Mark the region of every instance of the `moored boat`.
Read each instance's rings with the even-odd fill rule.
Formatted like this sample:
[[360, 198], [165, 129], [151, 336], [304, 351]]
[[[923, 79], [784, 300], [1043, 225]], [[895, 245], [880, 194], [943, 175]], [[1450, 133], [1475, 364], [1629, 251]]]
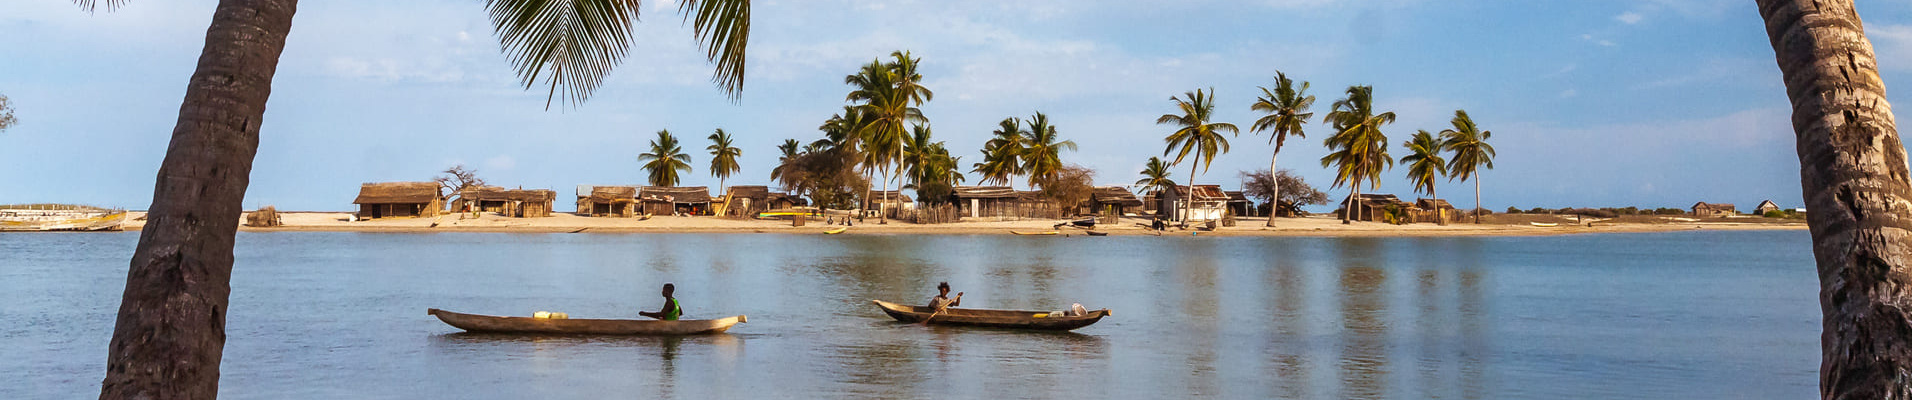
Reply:
[[128, 213], [123, 210], [110, 210], [84, 206], [40, 204], [41, 205], [0, 206], [0, 231], [86, 231], [119, 230], [127, 219]]
[[1548, 223], [1534, 222], [1530, 222], [1531, 226], [1542, 227], [1554, 227], [1558, 226], [1558, 223]]
[[1027, 231], [1013, 231], [1013, 230], [1009, 232], [1015, 235], [1057, 235], [1061, 232], [1057, 231], [1037, 231], [1033, 232]]
[[435, 316], [448, 325], [474, 333], [578, 334], [597, 335], [689, 335], [722, 333], [735, 324], [747, 322], [744, 315], [708, 320], [680, 320], [676, 321], [654, 320], [595, 319], [560, 319], [521, 317], [509, 317], [459, 313], [430, 308], [427, 314]]
[[1066, 316], [1046, 311], [1035, 311], [946, 308], [939, 312], [928, 307], [906, 305], [877, 300], [871, 301], [891, 317], [899, 321], [909, 323], [922, 323], [927, 318], [930, 324], [1040, 330], [1066, 331], [1092, 325], [1111, 313], [1108, 309], [1092, 310], [1080, 316]]
[[1085, 232], [1090, 236], [1107, 236], [1108, 232], [1089, 231]]
[[822, 233], [826, 234], [840, 234], [848, 230], [845, 228], [836, 228], [834, 229], [827, 230]]

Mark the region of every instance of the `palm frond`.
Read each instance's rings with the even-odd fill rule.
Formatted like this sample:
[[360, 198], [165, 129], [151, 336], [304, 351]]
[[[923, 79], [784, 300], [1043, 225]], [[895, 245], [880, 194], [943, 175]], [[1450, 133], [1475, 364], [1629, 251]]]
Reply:
[[749, 38], [751, 5], [749, 0], [680, 0], [679, 7], [686, 20], [691, 21], [696, 39], [706, 47], [707, 60], [715, 65], [712, 81], [725, 90], [733, 101], [738, 100], [742, 91], [746, 69], [746, 50]]
[[96, 12], [99, 6], [104, 5], [109, 13], [124, 5], [129, 0], [74, 0], [72, 1], [83, 10], [89, 13]]
[[547, 100], [547, 110], [553, 101], [561, 96], [568, 105], [582, 104], [602, 83], [604, 78], [628, 54], [635, 23], [639, 17], [639, 7], [636, 0], [487, 0], [487, 7], [502, 49], [510, 59], [527, 90], [541, 79], [551, 85]]

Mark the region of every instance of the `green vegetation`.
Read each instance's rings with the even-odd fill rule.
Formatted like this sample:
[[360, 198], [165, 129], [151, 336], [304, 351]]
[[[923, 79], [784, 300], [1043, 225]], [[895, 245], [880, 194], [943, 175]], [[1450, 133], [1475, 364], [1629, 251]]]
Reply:
[[1025, 164], [1020, 161], [1028, 143], [1019, 119], [1012, 117], [1000, 121], [996, 130], [992, 132], [993, 138], [985, 142], [983, 149], [983, 161], [973, 165], [972, 171], [982, 176], [982, 184], [1001, 184], [1013, 187], [1014, 177], [1025, 173]]
[[1172, 188], [1176, 184], [1169, 178], [1171, 174], [1169, 169], [1170, 164], [1157, 157], [1150, 157], [1143, 171], [1138, 172], [1144, 177], [1136, 181], [1135, 185], [1141, 186], [1143, 194], [1160, 192]]
[[1406, 165], [1408, 170], [1407, 176], [1415, 191], [1419, 193], [1425, 193], [1431, 198], [1439, 198], [1435, 193], [1435, 183], [1438, 178], [1448, 173], [1448, 163], [1439, 155], [1444, 149], [1444, 143], [1426, 130], [1419, 130], [1410, 140], [1402, 143], [1412, 153], [1401, 158], [1400, 162]]
[[653, 186], [675, 186], [680, 182], [679, 171], [688, 172], [692, 170], [690, 166], [691, 156], [683, 153], [677, 139], [666, 130], [661, 130], [657, 132], [658, 137], [650, 142], [651, 151], [639, 155], [638, 160], [644, 163], [642, 167], [647, 173], [649, 184]]
[[[1350, 201], [1360, 193], [1362, 183], [1367, 183], [1373, 188], [1379, 188], [1378, 178], [1383, 170], [1392, 166], [1394, 161], [1387, 153], [1387, 139], [1379, 127], [1393, 122], [1397, 118], [1393, 112], [1376, 113], [1372, 105], [1372, 86], [1350, 86], [1346, 92], [1346, 97], [1334, 103], [1331, 112], [1324, 118], [1335, 128], [1335, 133], [1324, 141], [1331, 152], [1320, 160], [1322, 167], [1335, 167], [1337, 173], [1332, 187], [1348, 184], [1352, 189], [1348, 197]], [[1343, 223], [1349, 223], [1352, 213], [1343, 213]]]
[[710, 170], [713, 176], [721, 179], [717, 189], [721, 191], [727, 190], [725, 183], [728, 177], [741, 170], [737, 160], [741, 155], [741, 149], [734, 147], [731, 137], [720, 128], [707, 138], [714, 143], [706, 148], [712, 155]]
[[845, 97], [863, 118], [851, 126], [862, 145], [860, 162], [867, 177], [875, 170], [882, 170], [884, 175], [883, 186], [887, 194], [891, 178], [901, 178], [903, 154], [911, 135], [909, 125], [929, 122], [917, 106], [933, 98], [933, 91], [921, 85], [922, 76], [916, 70], [921, 59], [911, 57], [907, 51], [891, 52], [892, 61], [873, 60], [857, 73], [845, 77], [845, 83], [855, 88]]
[[[1464, 110], [1455, 110], [1455, 116], [1451, 121], [1453, 129], [1441, 131], [1445, 147], [1453, 152], [1450, 162], [1450, 179], [1458, 178], [1464, 181], [1473, 180], [1475, 185], [1476, 209], [1480, 206], [1479, 193], [1479, 181], [1476, 175], [1479, 168], [1493, 169], [1493, 159], [1496, 155], [1494, 148], [1485, 141], [1491, 138], [1492, 132], [1480, 129]], [[1479, 218], [1477, 214], [1474, 222], [1479, 223]]]
[[960, 157], [951, 157], [943, 141], [933, 141], [930, 126], [919, 124], [913, 126], [911, 139], [905, 149], [904, 165], [908, 167], [907, 174], [908, 184], [901, 188], [916, 190], [918, 200], [930, 203], [943, 203], [953, 192], [954, 186], [963, 182], [965, 178], [958, 168]]
[[1052, 182], [1057, 180], [1064, 167], [1059, 154], [1063, 150], [1075, 151], [1078, 146], [1071, 140], [1060, 140], [1055, 126], [1050, 124], [1045, 114], [1038, 112], [1029, 119], [1029, 129], [1026, 133], [1026, 146], [1021, 153], [1024, 171], [1030, 176], [1032, 188], [1039, 186], [1044, 182]]
[[[1185, 161], [1193, 161], [1190, 166], [1191, 176], [1187, 183], [1193, 193], [1194, 178], [1199, 175], [1195, 167], [1200, 166], [1204, 172], [1216, 156], [1229, 151], [1229, 143], [1223, 133], [1238, 134], [1238, 127], [1230, 123], [1212, 122], [1214, 106], [1213, 91], [1212, 87], [1206, 92], [1199, 89], [1185, 93], [1183, 98], [1172, 98], [1181, 114], [1164, 114], [1157, 119], [1157, 124], [1177, 126], [1177, 130], [1165, 137], [1167, 147], [1162, 155], [1177, 153], [1173, 163], [1178, 165]], [[1192, 151], [1195, 157], [1188, 158]], [[1182, 219], [1186, 222], [1185, 214]]]
[[[1303, 127], [1313, 115], [1309, 110], [1315, 100], [1314, 96], [1305, 94], [1310, 84], [1304, 81], [1296, 88], [1293, 81], [1277, 70], [1276, 87], [1272, 91], [1265, 87], [1259, 87], [1263, 93], [1251, 106], [1251, 110], [1267, 113], [1251, 125], [1251, 132], [1270, 131], [1270, 143], [1275, 146], [1270, 161], [1270, 171], [1279, 170], [1276, 161], [1288, 135], [1305, 138]], [[1279, 198], [1280, 185], [1270, 185], [1277, 192], [1268, 195], [1269, 200]], [[1265, 226], [1274, 226], [1274, 220], [1271, 215]]]

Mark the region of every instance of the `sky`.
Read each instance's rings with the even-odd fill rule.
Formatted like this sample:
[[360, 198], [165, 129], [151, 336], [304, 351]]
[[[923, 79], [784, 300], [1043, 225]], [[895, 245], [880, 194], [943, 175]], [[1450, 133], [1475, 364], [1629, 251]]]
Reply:
[[[1760, 19], [1751, 0], [1424, 1], [1411, 0], [1111, 1], [756, 1], [743, 95], [733, 102], [710, 80], [712, 70], [671, 1], [646, 1], [631, 54], [586, 104], [546, 109], [544, 85], [526, 91], [500, 51], [480, 0], [334, 0], [302, 3], [274, 80], [245, 207], [274, 205], [283, 210], [348, 210], [361, 182], [428, 180], [450, 166], [465, 164], [495, 186], [556, 189], [563, 199], [578, 184], [639, 184], [645, 179], [636, 158], [662, 128], [679, 135], [694, 162], [683, 184], [715, 186], [704, 137], [722, 127], [743, 151], [742, 168], [727, 184], [765, 185], [783, 139], [816, 140], [818, 125], [845, 105], [843, 77], [871, 60], [904, 49], [921, 58], [921, 74], [936, 97], [922, 107], [936, 135], [967, 165], [981, 160], [980, 147], [999, 120], [1043, 112], [1078, 149], [1063, 160], [1092, 168], [1100, 185], [1132, 185], [1149, 156], [1162, 156], [1170, 127], [1153, 123], [1186, 91], [1215, 89], [1217, 121], [1238, 124], [1243, 131], [1194, 183], [1239, 188], [1241, 171], [1268, 168], [1273, 149], [1266, 134], [1247, 130], [1257, 116], [1248, 107], [1278, 71], [1311, 84], [1318, 117], [1352, 85], [1373, 85], [1376, 109], [1397, 112], [1399, 120], [1384, 128], [1396, 159], [1415, 130], [1441, 131], [1459, 108], [1490, 132], [1499, 156], [1479, 180], [1484, 207], [1687, 207], [1699, 201], [1753, 205], [1766, 198], [1796, 208], [1801, 198], [1787, 99]], [[113, 12], [85, 13], [69, 0], [7, 0], [0, 10], [0, 93], [12, 98], [19, 124], [0, 136], [0, 204], [54, 202], [145, 209], [216, 0], [135, 0]], [[1859, 3], [1889, 89], [1912, 79], [1912, 2]], [[1278, 163], [1339, 198], [1348, 188], [1327, 189], [1333, 174], [1318, 163], [1329, 128], [1317, 120], [1282, 150]], [[1473, 201], [1474, 183], [1442, 180], [1436, 194], [1463, 206]], [[1377, 192], [1411, 196], [1402, 166], [1385, 172]], [[1173, 179], [1186, 183], [1190, 165], [1175, 166]]]

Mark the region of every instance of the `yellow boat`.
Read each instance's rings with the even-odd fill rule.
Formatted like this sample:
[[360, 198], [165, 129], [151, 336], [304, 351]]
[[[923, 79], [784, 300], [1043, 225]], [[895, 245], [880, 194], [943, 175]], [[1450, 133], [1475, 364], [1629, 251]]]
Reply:
[[1015, 235], [1057, 235], [1061, 232], [1057, 231], [1045, 231], [1035, 232], [1013, 231], [1009, 232]]
[[848, 230], [845, 228], [837, 228], [835, 229], [827, 230], [822, 233], [826, 234], [840, 234]]

